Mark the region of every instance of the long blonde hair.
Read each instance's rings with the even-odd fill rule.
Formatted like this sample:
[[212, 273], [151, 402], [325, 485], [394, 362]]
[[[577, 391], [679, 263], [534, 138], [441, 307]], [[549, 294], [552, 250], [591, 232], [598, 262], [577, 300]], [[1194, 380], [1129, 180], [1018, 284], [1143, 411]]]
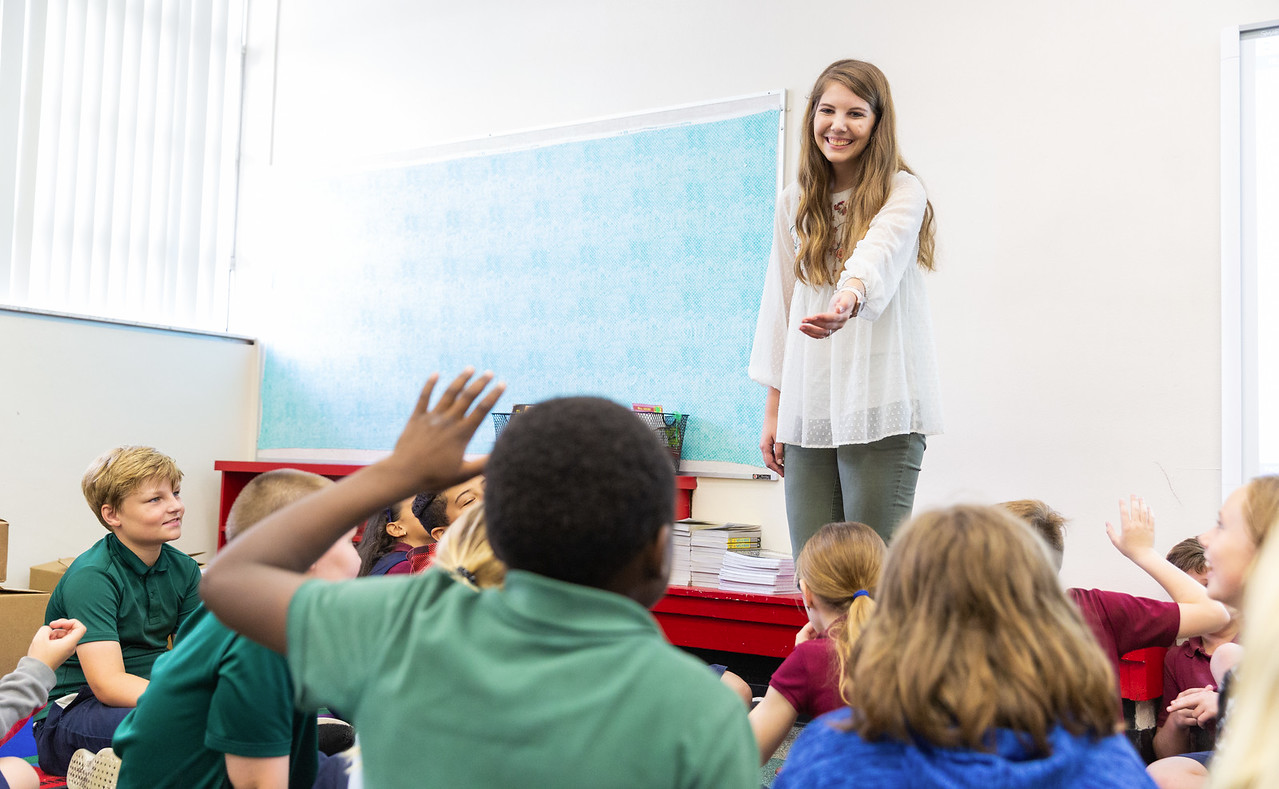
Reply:
[[439, 542], [432, 567], [449, 573], [459, 580], [475, 588], [481, 589], [500, 585], [504, 582], [507, 566], [495, 556], [487, 537], [487, 523], [483, 502], [472, 506], [448, 528]]
[[1273, 702], [1279, 695], [1279, 619], [1274, 616], [1275, 601], [1279, 599], [1279, 540], [1273, 540], [1261, 551], [1247, 588], [1243, 620], [1245, 624], [1240, 641], [1245, 647], [1245, 655], [1237, 670], [1237, 681], [1232, 687], [1229, 720], [1209, 775], [1210, 789], [1243, 789], [1270, 785], [1279, 773], [1279, 752], [1273, 746], [1279, 735], [1279, 716], [1274, 715]]
[[1279, 475], [1266, 475], [1253, 478], [1246, 484], [1243, 511], [1246, 527], [1255, 544], [1260, 548], [1265, 542], [1268, 535], [1279, 522]]
[[[849, 652], [875, 609], [874, 597], [878, 585], [886, 549], [883, 539], [870, 526], [855, 522], [827, 523], [806, 542], [796, 561], [796, 577], [804, 582], [806, 589], [828, 607], [840, 612], [844, 619], [831, 626], [828, 637], [835, 639], [838, 676], [842, 676]], [[868, 594], [857, 595], [861, 590]]]
[[999, 507], [959, 506], [920, 514], [898, 530], [888, 554], [877, 600], [879, 608], [851, 650], [843, 690], [853, 713], [848, 726], [868, 741], [886, 738], [906, 742], [921, 739], [938, 746], [993, 751], [992, 729], [1005, 728], [1020, 734], [1038, 753], [1050, 753], [1049, 733], [1058, 724], [1076, 735], [1108, 736], [1119, 730], [1114, 705], [1115, 680], [1109, 664], [1072, 603], [1064, 596], [1044, 542], [1024, 522]]
[[[802, 128], [799, 176], [800, 196], [795, 225], [800, 244], [795, 263], [795, 275], [799, 281], [816, 286], [836, 284], [844, 260], [830, 261], [830, 252], [838, 246], [846, 259], [868, 230], [871, 221], [887, 201], [894, 178], [899, 171], [912, 173], [899, 152], [895, 129], [895, 111], [888, 82], [882, 71], [870, 63], [854, 60], [839, 60], [827, 67], [817, 79], [809, 96]], [[868, 145], [858, 159], [860, 170], [849, 205], [851, 209], [841, 237], [836, 245], [834, 221], [830, 199], [833, 168], [813, 139], [814, 112], [830, 82], [839, 83], [867, 102], [874, 114], [875, 122]], [[926, 270], [934, 270], [935, 233], [933, 208], [928, 201], [918, 236], [919, 245], [918, 264]]]

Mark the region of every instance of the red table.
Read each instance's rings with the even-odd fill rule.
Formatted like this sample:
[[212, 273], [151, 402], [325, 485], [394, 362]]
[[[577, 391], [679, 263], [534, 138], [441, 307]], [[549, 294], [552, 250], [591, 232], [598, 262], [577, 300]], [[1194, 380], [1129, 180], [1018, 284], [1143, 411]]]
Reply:
[[651, 610], [671, 643], [683, 647], [717, 650], [782, 658], [792, 652], [796, 632], [809, 621], [799, 594], [772, 595], [729, 592], [700, 587], [684, 586], [670, 586], [666, 596]]

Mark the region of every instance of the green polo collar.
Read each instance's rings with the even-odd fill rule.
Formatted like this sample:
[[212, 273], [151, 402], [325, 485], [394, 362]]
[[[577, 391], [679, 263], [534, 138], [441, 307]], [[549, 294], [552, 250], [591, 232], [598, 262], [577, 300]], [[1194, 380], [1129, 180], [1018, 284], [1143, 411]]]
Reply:
[[612, 592], [558, 580], [526, 571], [508, 570], [502, 591], [492, 590], [501, 596], [507, 607], [522, 618], [550, 631], [608, 633], [660, 634], [660, 630], [649, 611], [633, 600]]
[[119, 563], [126, 567], [136, 575], [140, 577], [145, 577], [153, 571], [158, 572], [164, 572], [166, 568], [162, 567], [163, 552], [163, 545], [154, 565], [149, 566], [142, 560], [117, 537], [114, 532], [109, 532], [106, 538], [106, 544], [108, 549]]

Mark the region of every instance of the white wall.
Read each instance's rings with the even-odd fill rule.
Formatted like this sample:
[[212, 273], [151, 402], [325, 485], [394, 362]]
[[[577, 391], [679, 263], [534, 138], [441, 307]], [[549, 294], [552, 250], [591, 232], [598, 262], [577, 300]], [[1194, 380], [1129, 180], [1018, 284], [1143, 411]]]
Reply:
[[83, 499], [79, 480], [92, 459], [119, 444], [150, 444], [174, 458], [184, 473], [182, 495], [187, 508], [182, 538], [173, 544], [186, 552], [214, 551], [220, 480], [212, 465], [218, 459], [252, 459], [256, 437], [258, 370], [257, 346], [237, 341], [0, 311], [0, 510], [0, 517], [10, 522], [7, 586], [25, 586], [30, 565], [80, 553], [106, 533]]
[[[1063, 574], [1068, 583], [1152, 592], [1108, 546], [1101, 526], [1122, 494], [1147, 495], [1160, 519], [1159, 548], [1208, 527], [1220, 502], [1219, 44], [1222, 27], [1279, 18], [1277, 0], [1085, 0], [1069, 4], [998, 0], [833, 4], [799, 0], [660, 0], [642, 5], [570, 0], [460, 4], [405, 0], [256, 2], [250, 38], [244, 188], [251, 200], [259, 166], [354, 157], [780, 88], [789, 90], [787, 177], [793, 179], [803, 101], [814, 77], [830, 60], [852, 56], [876, 62], [892, 80], [903, 150], [929, 189], [939, 221], [941, 268], [930, 280], [949, 430], [929, 443], [918, 504], [1040, 496], [1074, 519]], [[770, 546], [786, 547], [780, 484], [703, 481], [694, 500], [698, 517], [763, 521]]]

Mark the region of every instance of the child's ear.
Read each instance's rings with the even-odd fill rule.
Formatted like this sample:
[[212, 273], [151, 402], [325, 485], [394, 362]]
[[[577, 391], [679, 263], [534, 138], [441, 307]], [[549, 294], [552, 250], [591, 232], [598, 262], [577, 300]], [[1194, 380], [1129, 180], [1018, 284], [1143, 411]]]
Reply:
[[812, 596], [807, 587], [806, 583], [801, 579], [799, 582], [799, 586], [801, 594], [805, 607], [806, 608], [813, 608], [813, 603]]
[[397, 521], [389, 521], [385, 527], [386, 532], [390, 535], [397, 538], [404, 537], [407, 533], [407, 529]]
[[103, 504], [100, 511], [103, 520], [107, 523], [109, 527], [113, 529], [120, 526], [121, 522], [115, 508], [109, 504]]
[[437, 542], [441, 539], [447, 530], [446, 525], [433, 528], [430, 532], [430, 536]]
[[672, 562], [672, 553], [673, 545], [671, 539], [672, 527], [668, 524], [661, 527], [649, 549], [644, 569], [651, 578], [668, 579]]

